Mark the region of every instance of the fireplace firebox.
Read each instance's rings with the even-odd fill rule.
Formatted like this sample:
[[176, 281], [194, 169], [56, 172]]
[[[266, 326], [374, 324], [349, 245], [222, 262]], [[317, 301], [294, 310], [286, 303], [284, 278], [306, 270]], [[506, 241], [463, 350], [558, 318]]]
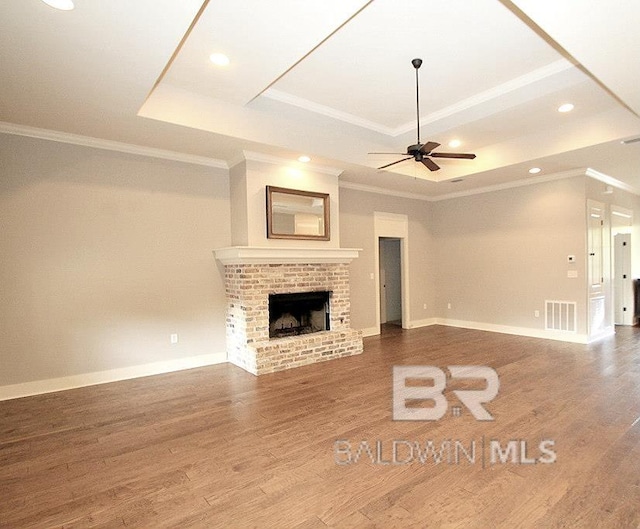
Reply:
[[330, 330], [330, 292], [326, 291], [314, 292], [275, 294], [269, 295], [269, 339], [306, 334]]

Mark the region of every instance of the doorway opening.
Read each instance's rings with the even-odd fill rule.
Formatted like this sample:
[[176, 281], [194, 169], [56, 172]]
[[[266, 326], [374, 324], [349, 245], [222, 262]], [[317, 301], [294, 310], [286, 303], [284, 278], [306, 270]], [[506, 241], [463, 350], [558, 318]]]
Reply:
[[[400, 322], [403, 329], [411, 328], [409, 279], [410, 275], [409, 264], [409, 224], [407, 215], [384, 212], [374, 212], [374, 247], [373, 272], [370, 278], [374, 279], [375, 299], [375, 328], [378, 335], [381, 330], [381, 321], [387, 321]], [[385, 330], [391, 328], [400, 330], [400, 327], [386, 323]], [[385, 278], [381, 283], [380, 277], [383, 267]], [[399, 314], [397, 305], [399, 300], [400, 307]], [[384, 301], [382, 298], [384, 291]]]
[[403, 318], [402, 307], [402, 263], [401, 242], [401, 238], [383, 237], [379, 237], [379, 260], [380, 324], [382, 325], [402, 327]]

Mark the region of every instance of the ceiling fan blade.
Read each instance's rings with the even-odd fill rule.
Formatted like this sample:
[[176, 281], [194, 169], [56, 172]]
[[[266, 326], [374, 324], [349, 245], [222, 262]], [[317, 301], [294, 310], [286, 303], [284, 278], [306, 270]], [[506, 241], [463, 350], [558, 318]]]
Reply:
[[370, 152], [366, 154], [373, 155], [400, 155], [400, 156], [408, 154], [405, 152], [401, 153], [393, 152], [394, 153], [388, 152]]
[[431, 171], [436, 171], [440, 169], [440, 167], [434, 162], [429, 158], [424, 158], [420, 161]]
[[477, 155], [469, 153], [450, 153], [439, 152], [435, 153], [431, 153], [430, 156], [435, 157], [445, 158], [466, 159], [475, 159]]
[[378, 167], [378, 170], [384, 169], [393, 165], [409, 160], [413, 158], [413, 156], [411, 156], [402, 159], [380, 167]]
[[440, 144], [436, 142], [431, 141], [426, 143], [420, 148], [419, 152], [423, 153], [424, 154], [428, 154], [434, 149], [441, 145]]

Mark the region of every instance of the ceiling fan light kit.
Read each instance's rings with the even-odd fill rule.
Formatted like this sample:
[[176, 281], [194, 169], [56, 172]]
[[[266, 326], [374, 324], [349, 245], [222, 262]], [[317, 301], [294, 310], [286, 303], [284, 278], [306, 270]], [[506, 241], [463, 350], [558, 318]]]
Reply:
[[423, 144], [420, 140], [420, 118], [419, 95], [419, 70], [423, 61], [419, 58], [414, 58], [411, 62], [415, 69], [416, 81], [416, 110], [417, 132], [417, 139], [416, 143], [407, 147], [406, 153], [368, 153], [371, 154], [404, 154], [406, 157], [391, 163], [378, 167], [378, 171], [408, 160], [412, 158], [417, 162], [421, 163], [431, 171], [436, 171], [441, 168], [430, 158], [470, 159], [474, 159], [477, 155], [469, 153], [457, 153], [431, 152], [436, 148], [440, 146], [440, 143], [430, 141]]

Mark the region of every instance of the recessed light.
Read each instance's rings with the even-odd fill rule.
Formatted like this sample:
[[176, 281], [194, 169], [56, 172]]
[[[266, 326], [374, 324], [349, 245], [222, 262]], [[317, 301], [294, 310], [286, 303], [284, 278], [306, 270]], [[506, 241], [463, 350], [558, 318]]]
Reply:
[[574, 105], [570, 103], [566, 103], [557, 108], [558, 112], [564, 113], [572, 111], [574, 109]]
[[56, 9], [61, 10], [68, 11], [74, 9], [74, 4], [72, 0], [41, 0], [46, 4]]
[[309, 156], [303, 155], [299, 157], [298, 156], [298, 161], [303, 163], [307, 163], [311, 161], [311, 159]]
[[458, 139], [453, 139], [448, 143], [449, 147], [456, 148], [461, 146], [462, 144], [462, 142]]
[[529, 173], [532, 174], [537, 174], [541, 172], [541, 168], [537, 167], [532, 167], [534, 168], [529, 169]]
[[210, 61], [214, 64], [218, 66], [227, 66], [230, 62], [229, 58], [225, 55], [221, 53], [214, 53], [210, 55]]

